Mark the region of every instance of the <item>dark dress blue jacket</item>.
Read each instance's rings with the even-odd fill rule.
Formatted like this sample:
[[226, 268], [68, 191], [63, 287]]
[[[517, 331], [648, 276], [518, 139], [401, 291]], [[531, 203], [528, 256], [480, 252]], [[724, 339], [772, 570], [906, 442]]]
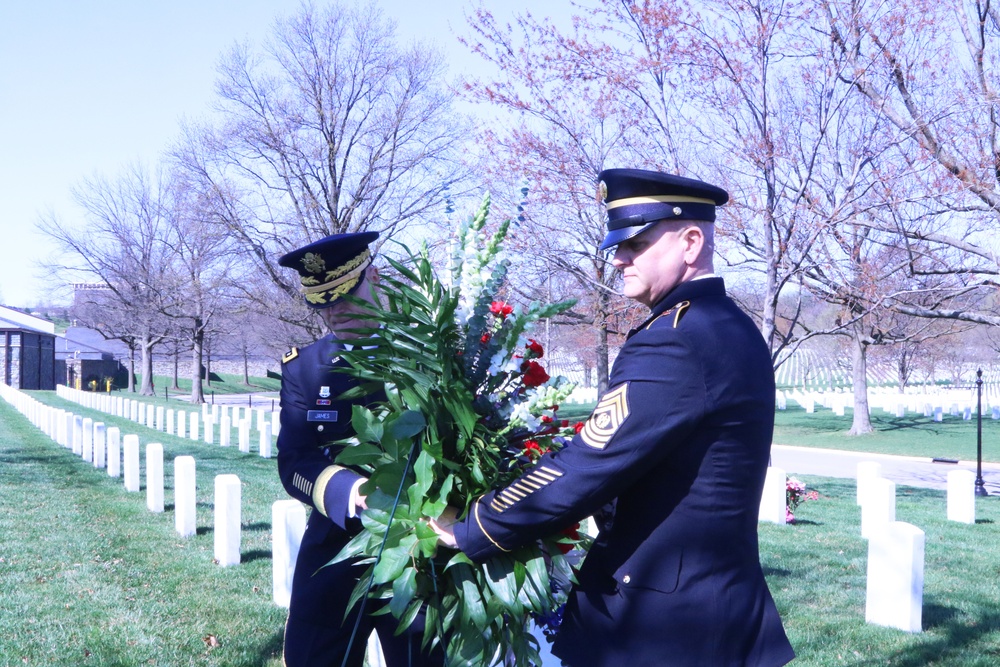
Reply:
[[722, 278], [713, 277], [681, 283], [653, 308], [650, 318], [631, 333], [615, 361], [608, 389], [581, 432], [558, 453], [545, 455], [531, 471], [510, 486], [479, 498], [455, 531], [458, 546], [471, 557], [480, 560], [561, 529], [614, 503], [613, 519], [603, 526], [581, 569], [552, 652], [574, 667], [663, 665], [723, 667], [784, 665], [794, 657], [763, 575], [758, 556], [757, 519], [773, 430], [775, 385], [769, 352], [753, 321], [726, 296]]

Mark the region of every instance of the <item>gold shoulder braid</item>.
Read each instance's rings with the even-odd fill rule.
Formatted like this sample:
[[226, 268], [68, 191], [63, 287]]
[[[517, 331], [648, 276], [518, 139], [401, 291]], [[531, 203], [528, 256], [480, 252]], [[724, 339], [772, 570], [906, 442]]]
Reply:
[[294, 359], [298, 356], [299, 352], [297, 347], [292, 347], [290, 351], [283, 355], [282, 359], [282, 363], [287, 363]]
[[672, 308], [662, 313], [651, 321], [649, 323], [645, 328], [647, 330], [657, 321], [662, 318], [672, 314], [674, 315], [673, 328], [677, 328], [682, 317], [685, 312], [690, 306], [690, 301], [681, 301]]

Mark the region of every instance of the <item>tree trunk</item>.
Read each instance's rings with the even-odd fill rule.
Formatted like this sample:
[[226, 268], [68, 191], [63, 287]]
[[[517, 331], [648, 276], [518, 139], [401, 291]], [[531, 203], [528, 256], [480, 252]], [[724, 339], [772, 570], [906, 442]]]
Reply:
[[244, 348], [243, 353], [243, 384], [250, 387], [248, 356], [248, 352], [246, 348]]
[[135, 350], [134, 345], [129, 345], [129, 367], [127, 387], [129, 393], [135, 393]]
[[852, 329], [852, 370], [854, 405], [853, 421], [848, 435], [861, 435], [873, 432], [870, 418], [868, 398], [866, 347], [859, 321]]
[[155, 392], [152, 374], [152, 348], [154, 344], [149, 334], [144, 332], [140, 341], [141, 357], [141, 373], [142, 379], [139, 391], [140, 395], [147, 396], [153, 396]]
[[192, 374], [191, 404], [197, 404], [204, 403], [204, 397], [202, 385], [202, 366], [204, 335], [200, 318], [196, 318], [193, 329], [192, 344], [192, 361], [193, 365]]
[[173, 384], [172, 389], [179, 390], [179, 344], [175, 345], [173, 357]]

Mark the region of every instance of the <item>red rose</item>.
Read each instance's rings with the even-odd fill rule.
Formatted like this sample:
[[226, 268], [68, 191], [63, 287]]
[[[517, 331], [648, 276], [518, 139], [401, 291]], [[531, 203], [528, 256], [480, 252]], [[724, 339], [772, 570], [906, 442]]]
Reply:
[[541, 423], [548, 424], [553, 422], [553, 418], [552, 417], [547, 415], [543, 415], [540, 419]]
[[489, 343], [491, 337], [489, 333], [484, 333], [481, 337], [481, 343], [485, 345]]
[[512, 313], [513, 307], [505, 302], [501, 301], [493, 301], [490, 306], [490, 311], [493, 315], [504, 318]]
[[568, 419], [564, 419], [560, 421], [560, 427], [565, 428], [569, 427], [570, 423]]
[[527, 387], [535, 387], [543, 384], [548, 381], [550, 377], [541, 365], [534, 361], [526, 361], [522, 368], [523, 373], [522, 382]]
[[[579, 532], [580, 524], [578, 521], [577, 523], [566, 528], [560, 531], [560, 536], [566, 536], [574, 540], [579, 540], [580, 538]], [[573, 548], [571, 544], [560, 543], [558, 546], [559, 550], [565, 555]]]
[[584, 422], [577, 422], [574, 426], [574, 430], [577, 434], [581, 432], [584, 427]]
[[531, 351], [531, 355], [526, 358], [539, 358], [543, 357], [544, 353], [543, 347], [539, 343], [533, 339], [529, 339], [529, 343], [525, 346], [530, 353]]

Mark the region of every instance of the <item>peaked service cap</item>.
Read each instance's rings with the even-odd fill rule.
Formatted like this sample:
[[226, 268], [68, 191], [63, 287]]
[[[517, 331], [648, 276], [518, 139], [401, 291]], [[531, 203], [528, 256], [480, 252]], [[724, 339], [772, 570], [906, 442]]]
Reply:
[[365, 270], [371, 264], [372, 255], [368, 245], [379, 237], [379, 232], [362, 232], [331, 235], [285, 254], [277, 262], [282, 266], [295, 269], [300, 273], [301, 290], [308, 306], [315, 309], [322, 309], [331, 306], [344, 295], [353, 293], [359, 286]]
[[654, 171], [635, 169], [607, 169], [599, 174], [600, 192], [606, 204], [608, 233], [600, 246], [600, 250], [606, 250], [644, 231], [657, 222], [670, 219], [715, 222], [715, 207], [724, 205], [729, 199], [728, 193], [721, 188], [699, 180]]

